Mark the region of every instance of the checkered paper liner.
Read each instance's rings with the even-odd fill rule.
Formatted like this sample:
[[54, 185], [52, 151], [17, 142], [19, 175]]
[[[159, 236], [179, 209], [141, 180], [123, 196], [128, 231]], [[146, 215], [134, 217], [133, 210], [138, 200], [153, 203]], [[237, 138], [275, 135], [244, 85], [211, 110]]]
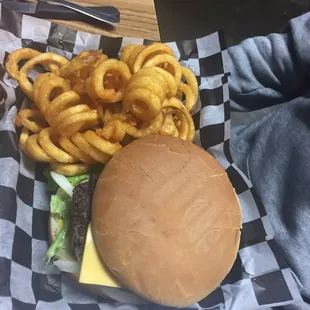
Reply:
[[[49, 214], [49, 196], [42, 172], [45, 166], [35, 162], [20, 152], [18, 148], [18, 136], [13, 123], [16, 113], [28, 103], [16, 82], [8, 77], [3, 65], [8, 54], [21, 47], [31, 47], [42, 52], [49, 51], [58, 53], [70, 59], [84, 49], [101, 49], [110, 57], [117, 57], [122, 47], [130, 43], [149, 44], [147, 40], [131, 38], [112, 38], [80, 32], [46, 21], [5, 11], [1, 9], [0, 34], [0, 82], [2, 88], [0, 106], [0, 309], [45, 310], [56, 309], [72, 310], [114, 309], [125, 310], [167, 309], [160, 306], [151, 304], [143, 305], [124, 304], [92, 295], [85, 290], [66, 274], [60, 271], [52, 265], [45, 266], [43, 258], [49, 245], [47, 225]], [[193, 116], [196, 128], [195, 143], [211, 153], [226, 170], [238, 195], [243, 210], [243, 225], [240, 248], [236, 261], [231, 271], [218, 288], [206, 298], [188, 309], [214, 309], [247, 310], [290, 304], [302, 300], [299, 293], [300, 285], [279, 251], [273, 238], [273, 231], [264, 207], [255, 192], [250, 182], [234, 164], [229, 151], [230, 125], [230, 116], [227, 63], [227, 53], [222, 33], [217, 32], [200, 39], [169, 43], [179, 60], [194, 71], [200, 87], [200, 99]], [[121, 296], [127, 293], [122, 290], [111, 288], [112, 295]]]

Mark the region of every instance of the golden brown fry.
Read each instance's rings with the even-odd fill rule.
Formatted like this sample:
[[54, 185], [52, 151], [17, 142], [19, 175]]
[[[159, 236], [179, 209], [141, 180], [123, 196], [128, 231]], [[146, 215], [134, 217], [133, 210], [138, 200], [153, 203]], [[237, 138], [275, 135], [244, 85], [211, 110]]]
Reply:
[[[130, 136], [136, 138], [141, 138], [146, 136], [158, 134], [158, 133], [161, 128], [163, 124], [164, 119], [162, 113], [161, 113], [153, 120], [151, 122], [145, 121], [140, 124], [140, 126], [137, 125], [137, 121], [133, 119], [130, 115], [122, 113], [112, 114], [107, 118], [106, 123], [109, 124], [110, 122], [119, 121], [122, 123], [119, 128], [120, 132], [118, 137], [123, 134], [124, 134], [123, 130]], [[105, 125], [104, 128], [96, 131], [97, 135], [101, 136], [108, 140], [110, 140], [108, 137], [109, 135], [113, 136], [114, 135], [108, 131], [113, 129], [106, 130]], [[119, 137], [111, 140], [111, 141], [120, 141]], [[117, 133], [114, 133], [115, 137], [116, 137]]]
[[[89, 109], [88, 105], [84, 104], [81, 104], [73, 106], [61, 111], [57, 116], [57, 120], [58, 124], [57, 124], [59, 127], [66, 126], [67, 120], [67, 118], [71, 118], [71, 117], [75, 118], [77, 115], [78, 114], [88, 111], [89, 111]], [[96, 111], [95, 112], [96, 114]]]
[[101, 151], [94, 147], [90, 144], [87, 141], [81, 133], [75, 133], [71, 138], [74, 144], [79, 147], [82, 151], [92, 158], [98, 162], [106, 163], [111, 157], [110, 156], [106, 154], [101, 152]]
[[[198, 86], [196, 78], [189, 68], [180, 66], [171, 48], [163, 43], [154, 42], [149, 46], [131, 44], [125, 47], [121, 54], [121, 61], [110, 59], [100, 51], [83, 51], [70, 62], [63, 57], [52, 53], [42, 53], [29, 49], [24, 49], [11, 53], [6, 63], [9, 74], [19, 80], [22, 89], [37, 105], [19, 112], [15, 120], [16, 126], [23, 128], [19, 141], [20, 149], [35, 160], [50, 163], [53, 170], [67, 176], [77, 175], [88, 170], [91, 165], [97, 162], [106, 162], [125, 145], [134, 139], [156, 134], [169, 135], [192, 141], [195, 133], [193, 121], [189, 113], [195, 107], [198, 97]], [[42, 65], [52, 72], [39, 74], [32, 86], [26, 74], [37, 65]], [[18, 70], [19, 61], [30, 60]], [[175, 96], [181, 99], [185, 93], [185, 106]], [[180, 81], [182, 76], [184, 83]]]
[[111, 143], [111, 142], [104, 139], [103, 139], [97, 135], [94, 131], [89, 130], [84, 133], [84, 137], [86, 141], [94, 147], [101, 151], [103, 153], [112, 156], [116, 154], [122, 147], [119, 143]]
[[[124, 63], [115, 59], [110, 59], [100, 63], [92, 73], [87, 86], [89, 95], [94, 99], [101, 99], [108, 103], [115, 103], [120, 101], [124, 99], [125, 91], [128, 82], [131, 77], [131, 74], [127, 65]], [[122, 83], [121, 87], [117, 90], [113, 89], [106, 89], [104, 86], [104, 78], [106, 74], [110, 72], [110, 71], [114, 71], [120, 74], [122, 78]]]
[[198, 83], [196, 77], [192, 71], [188, 68], [183, 66], [181, 66], [182, 71], [182, 75], [186, 82], [186, 83], [191, 89], [194, 95], [196, 100], [198, 99], [199, 90]]
[[[38, 94], [43, 84], [44, 80], [52, 76], [53, 76], [53, 74], [49, 72], [47, 73], [43, 73], [38, 75], [32, 87], [33, 88], [32, 95], [32, 99], [34, 103], [40, 110], [42, 113], [42, 109], [39, 107], [38, 100]], [[67, 83], [66, 85], [68, 85]]]
[[69, 76], [71, 77], [65, 78], [70, 81], [71, 87], [72, 87], [76, 84], [80, 84], [85, 82], [85, 78], [84, 80], [80, 75], [80, 72], [77, 72], [79, 73]]
[[[199, 90], [198, 83], [196, 77], [192, 71], [188, 68], [187, 67], [181, 66], [182, 72], [182, 77], [185, 79], [186, 84], [183, 84], [185, 83], [181, 83], [179, 86], [179, 90], [184, 93], [186, 97], [186, 101], [185, 103], [186, 109], [190, 112], [194, 109], [196, 105], [198, 100]], [[187, 84], [187, 85], [189, 87], [185, 87], [185, 86], [183, 86]], [[188, 90], [190, 89], [191, 91]]]
[[29, 152], [28, 154], [26, 144], [29, 137], [29, 132], [28, 128], [24, 127], [23, 126], [22, 130], [19, 140], [19, 146], [22, 151], [23, 152], [27, 155], [29, 155]]
[[132, 91], [138, 88], [142, 88], [147, 89], [156, 94], [156, 95], [161, 101], [165, 100], [168, 90], [168, 82], [165, 76], [162, 72], [156, 68], [143, 68], [132, 77], [129, 82], [126, 91], [126, 95]]
[[96, 130], [96, 134], [102, 137], [107, 140], [115, 143], [116, 142], [120, 142], [123, 140], [126, 133], [126, 125], [120, 120], [111, 120], [113, 121], [109, 121], [105, 124], [103, 129]]
[[176, 96], [175, 97], [182, 102], [183, 100], [183, 92], [180, 90], [178, 90]]
[[121, 54], [120, 60], [128, 65], [129, 68], [132, 74], [134, 74], [133, 67], [133, 65], [138, 55], [145, 47], [144, 45], [140, 45], [130, 44], [125, 47], [124, 48]]
[[83, 95], [87, 94], [87, 90], [86, 81], [82, 81], [81, 83], [77, 83], [72, 86], [72, 90], [76, 92], [79, 96]]
[[161, 110], [161, 102], [159, 97], [158, 97], [148, 89], [138, 88], [127, 94], [125, 99], [123, 103], [125, 111], [130, 112], [136, 117], [140, 120], [151, 120], [159, 114]]
[[105, 75], [104, 80], [104, 87], [107, 89], [113, 89], [117, 90], [121, 88], [122, 86], [122, 77], [116, 72], [112, 72], [114, 73], [109, 73]]
[[38, 141], [38, 134], [34, 134], [27, 139], [26, 146], [27, 152], [31, 157], [37, 161], [42, 162], [51, 162], [55, 161], [52, 157], [48, 156], [48, 155], [42, 148], [39, 144]]
[[49, 113], [50, 114], [51, 103], [50, 96], [54, 90], [58, 90], [62, 93], [68, 92], [70, 90], [70, 86], [67, 81], [53, 73], [44, 73], [39, 76], [35, 81], [33, 87], [33, 98], [38, 107], [42, 113], [46, 118], [49, 123], [50, 119]]
[[175, 57], [173, 51], [169, 46], [162, 43], [154, 43], [144, 48], [137, 56], [133, 65], [133, 73], [135, 73], [139, 71], [143, 66], [146, 60], [148, 59], [148, 60], [152, 59], [151, 55], [166, 54]]
[[73, 157], [73, 156], [57, 147], [52, 141], [51, 138], [51, 128], [45, 128], [40, 132], [39, 137], [39, 141], [40, 145], [47, 155], [54, 159], [56, 161], [63, 163], [74, 163], [78, 161], [77, 158]]
[[31, 99], [32, 99], [33, 92], [33, 88], [27, 76], [28, 72], [37, 65], [40, 64], [45, 65], [52, 64], [56, 64], [58, 67], [53, 67], [53, 71], [57, 74], [59, 74], [59, 69], [57, 68], [68, 64], [70, 62], [65, 58], [57, 54], [53, 53], [45, 53], [37, 56], [29, 60], [21, 69], [19, 73], [19, 83], [23, 92]]
[[158, 133], [161, 128], [163, 124], [164, 119], [162, 113], [160, 113], [154, 120], [147, 124], [143, 124], [146, 125], [144, 128], [140, 128], [140, 129], [130, 124], [127, 124], [126, 127], [126, 133], [131, 136], [135, 138], [140, 138], [152, 135], [158, 134]]
[[[179, 91], [181, 91], [181, 94], [185, 93], [185, 107], [190, 113], [196, 105], [197, 101], [193, 92], [189, 85], [185, 84], [181, 82], [179, 86]], [[182, 95], [181, 97], [183, 97]]]
[[193, 120], [191, 116], [184, 106], [181, 101], [180, 101], [176, 98], [172, 98], [168, 100], [166, 100], [163, 104], [163, 113], [166, 114], [175, 115], [180, 122], [179, 128], [177, 128], [179, 132], [179, 138], [192, 142], [194, 138], [195, 133], [195, 129]]
[[176, 81], [172, 75], [163, 69], [158, 67], [153, 67], [152, 69], [157, 71], [164, 75], [167, 81], [168, 85], [168, 91], [167, 96], [168, 98], [175, 97], [177, 93], [178, 89], [178, 87]]
[[177, 86], [180, 83], [182, 75], [182, 72], [181, 67], [179, 63], [176, 58], [170, 55], [162, 54], [161, 54], [152, 58], [146, 62], [143, 66], [144, 67], [149, 67], [158, 66], [164, 64], [168, 64], [172, 66], [173, 68], [173, 75], [176, 81]]
[[15, 122], [16, 126], [21, 127], [23, 126], [30, 130], [30, 131], [34, 133], [38, 133], [44, 128], [48, 126], [43, 116], [39, 110], [37, 109], [24, 109], [18, 113], [15, 119]]
[[[76, 132], [90, 128], [97, 125], [99, 120], [99, 116], [97, 111], [92, 109], [86, 104], [80, 104], [80, 97], [75, 91], [70, 91], [70, 87], [64, 79], [52, 73], [49, 73], [44, 76], [36, 80], [34, 84], [34, 97], [37, 104], [40, 109], [53, 129], [63, 136], [70, 136]], [[54, 90], [58, 90], [58, 94], [52, 101], [50, 98]]]
[[[47, 109], [45, 110], [45, 114], [48, 119], [56, 126], [59, 121], [59, 117], [69, 108], [79, 106], [80, 98], [75, 92], [71, 91], [65, 91], [47, 104]], [[47, 95], [50, 93], [48, 92], [43, 91], [42, 90], [41, 95]], [[85, 107], [84, 110], [86, 110]], [[90, 110], [89, 107], [88, 110]]]
[[140, 120], [151, 120], [155, 118], [160, 112], [168, 91], [168, 83], [166, 77], [161, 72], [154, 68], [143, 68], [132, 77], [129, 82], [127, 87], [126, 92], [125, 98], [123, 102], [123, 106], [125, 111], [130, 113]]
[[103, 52], [100, 49], [100, 53], [98, 58], [97, 61], [96, 61], [82, 69], [81, 69], [80, 73], [80, 77], [84, 80], [86, 80], [91, 74], [93, 70], [97, 67], [99, 63], [108, 59], [107, 55], [101, 53]]
[[[127, 64], [128, 66], [128, 60], [133, 50], [138, 46], [140, 45], [133, 44], [129, 44], [127, 45], [122, 49], [120, 57], [120, 61], [121, 61]], [[144, 47], [143, 45], [142, 49]]]
[[100, 60], [107, 59], [107, 56], [102, 54], [102, 52], [98, 50], [89, 50], [87, 51], [83, 51], [78, 55], [74, 58], [72, 60], [70, 63], [60, 68], [60, 76], [64, 78], [68, 78], [73, 75], [82, 70], [96, 63]]
[[69, 138], [65, 137], [60, 137], [59, 142], [60, 145], [63, 149], [74, 157], [79, 159], [81, 161], [88, 165], [94, 164], [96, 161], [89, 156], [76, 146]]
[[88, 171], [89, 168], [90, 167], [84, 164], [66, 164], [54, 162], [53, 161], [50, 165], [53, 171], [54, 171], [65, 176], [76, 176], [84, 173]]
[[[89, 110], [89, 106], [87, 111], [80, 112], [76, 114], [72, 114], [64, 119], [62, 123], [58, 123], [58, 130], [61, 134], [63, 136], [70, 136], [76, 132], [79, 132], [90, 128], [96, 126], [99, 122], [99, 115], [97, 111], [95, 110]], [[73, 107], [72, 107], [70, 112], [73, 110], [77, 110], [77, 107]], [[81, 108], [82, 105], [77, 106]], [[65, 111], [66, 113], [69, 111]]]
[[18, 65], [20, 61], [24, 60], [28, 60], [33, 58], [41, 54], [41, 53], [37, 51], [30, 48], [24, 48], [16, 50], [9, 54], [8, 58], [7, 58], [5, 66], [10, 76], [12, 76], [14, 79], [19, 80], [19, 72]]
[[172, 115], [168, 114], [166, 114], [164, 122], [162, 127], [159, 132], [160, 135], [167, 135], [177, 137], [179, 137], [180, 134], [175, 123], [174, 122]]

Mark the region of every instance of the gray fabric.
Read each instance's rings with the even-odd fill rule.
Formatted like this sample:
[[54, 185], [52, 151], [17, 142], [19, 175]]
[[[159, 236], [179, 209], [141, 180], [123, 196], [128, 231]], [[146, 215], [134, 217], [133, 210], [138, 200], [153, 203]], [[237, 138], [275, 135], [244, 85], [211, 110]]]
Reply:
[[285, 253], [288, 262], [303, 284], [302, 295], [306, 303], [288, 307], [286, 309], [310, 309], [310, 132], [310, 14], [305, 14], [291, 21], [284, 34], [273, 34], [266, 37], [259, 37], [246, 40], [239, 45], [228, 49], [231, 75], [230, 81], [231, 108], [236, 112], [248, 112], [241, 114], [247, 119], [247, 113], [252, 116], [252, 111], [278, 105], [277, 108], [255, 121], [251, 119], [242, 123], [239, 119], [232, 128], [231, 145], [231, 150], [234, 161], [250, 179], [256, 189], [266, 208], [275, 231], [275, 239]]

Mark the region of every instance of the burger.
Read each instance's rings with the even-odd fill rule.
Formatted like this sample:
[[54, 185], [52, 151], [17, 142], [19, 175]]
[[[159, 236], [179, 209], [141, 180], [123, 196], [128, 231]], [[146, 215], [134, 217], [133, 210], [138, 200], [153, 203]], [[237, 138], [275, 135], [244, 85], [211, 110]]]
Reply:
[[[199, 301], [209, 295], [222, 281], [229, 272], [236, 258], [240, 240], [241, 220], [241, 209], [234, 189], [225, 171], [212, 156], [194, 144], [169, 136], [151, 136], [134, 141], [113, 157], [100, 174], [85, 175], [69, 178], [50, 172], [50, 186], [57, 183], [56, 194], [52, 195], [51, 202], [50, 235], [53, 242], [46, 255], [47, 260], [51, 260], [61, 269], [75, 275], [77, 279], [103, 295], [125, 302], [152, 302], [166, 306], [185, 307]], [[85, 281], [85, 274], [94, 274], [96, 278], [101, 272], [105, 272], [105, 278]], [[90, 255], [91, 248], [96, 254]]]

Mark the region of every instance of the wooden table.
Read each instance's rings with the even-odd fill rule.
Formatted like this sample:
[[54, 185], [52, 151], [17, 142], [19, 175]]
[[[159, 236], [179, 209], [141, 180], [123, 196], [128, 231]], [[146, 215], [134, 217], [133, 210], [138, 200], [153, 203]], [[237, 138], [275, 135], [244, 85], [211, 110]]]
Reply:
[[59, 22], [71, 27], [88, 32], [114, 36], [124, 36], [137, 37], [164, 42], [197, 38], [211, 33], [220, 29], [224, 30], [226, 42], [229, 46], [240, 43], [238, 42], [249, 37], [268, 34], [272, 32], [280, 32], [282, 28], [290, 19], [310, 10], [310, 2], [299, 0], [253, 0], [249, 1], [239, 0], [219, 0], [215, 1], [209, 0], [69, 0], [84, 5], [112, 5], [118, 7], [121, 13], [121, 23], [113, 29], [105, 28], [98, 28], [84, 23], [64, 21]]
[[120, 24], [114, 27], [106, 26], [102, 23], [102, 27], [98, 27], [87, 24], [86, 23], [69, 21], [59, 21], [53, 20], [53, 22], [63, 24], [69, 27], [87, 32], [112, 36], [126, 36], [135, 37], [159, 41], [160, 37], [158, 27], [154, 2], [153, 0], [89, 0], [85, 1], [81, 0], [74, 0], [73, 2], [83, 5], [98, 5], [96, 6], [111, 5], [116, 7], [120, 10], [121, 16], [121, 20]]

